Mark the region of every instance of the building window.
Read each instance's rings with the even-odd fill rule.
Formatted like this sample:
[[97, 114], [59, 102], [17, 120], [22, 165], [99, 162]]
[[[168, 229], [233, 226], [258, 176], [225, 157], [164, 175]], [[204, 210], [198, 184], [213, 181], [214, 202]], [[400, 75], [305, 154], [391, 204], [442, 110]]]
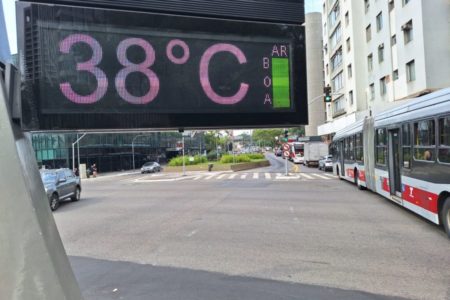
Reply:
[[380, 79], [380, 95], [382, 96], [386, 95], [387, 90], [386, 85], [386, 77], [384, 77]]
[[340, 9], [339, 2], [336, 2], [336, 4], [331, 11], [328, 17], [328, 22], [331, 30], [336, 23], [339, 18], [340, 14]]
[[365, 9], [365, 13], [369, 13], [368, 12], [370, 8], [370, 4], [369, 0], [364, 0]]
[[395, 7], [395, 5], [394, 0], [389, 0], [389, 12], [391, 12]]
[[371, 39], [371, 25], [368, 25], [366, 28], [366, 40], [368, 43]]
[[376, 163], [379, 165], [386, 165], [387, 153], [387, 138], [386, 129], [382, 128], [380, 129], [376, 129]]
[[383, 26], [383, 21], [382, 12], [381, 12], [376, 16], [376, 20], [377, 30], [378, 32], [382, 30]]
[[332, 84], [333, 92], [336, 92], [342, 89], [343, 87], [343, 72], [341, 72], [335, 76], [332, 80]]
[[391, 38], [391, 42], [392, 46], [396, 45], [397, 41], [396, 39], [396, 35], [394, 34]]
[[371, 85], [370, 83], [369, 90], [370, 96], [370, 100], [373, 101], [375, 97], [375, 87], [373, 82]]
[[367, 59], [368, 65], [368, 71], [371, 72], [372, 72], [373, 68], [373, 55], [371, 54], [369, 54]]
[[406, 44], [413, 40], [413, 24], [411, 19], [410, 21], [403, 25], [401, 29], [402, 29], [404, 36], [404, 43]]
[[403, 6], [407, 5], [410, 1], [411, 0], [402, 0], [403, 4]]
[[341, 97], [334, 101], [333, 104], [333, 117], [339, 116], [340, 115], [345, 114], [345, 98], [341, 96]]
[[398, 80], [399, 76], [398, 70], [394, 70], [393, 73], [393, 78], [394, 80]]
[[406, 168], [410, 168], [411, 166], [411, 146], [410, 125], [408, 124], [403, 124], [402, 127], [402, 143], [403, 163], [403, 167]]
[[351, 49], [350, 38], [349, 38], [346, 40], [347, 52], [350, 52]]
[[382, 44], [378, 46], [378, 59], [379, 63], [382, 63], [384, 60], [384, 44]]
[[336, 46], [341, 40], [341, 27], [342, 26], [338, 25], [332, 34], [330, 38], [330, 43], [331, 49], [334, 49]]
[[414, 157], [416, 160], [431, 161], [435, 160], [435, 120], [425, 120], [414, 123]]
[[350, 63], [347, 67], [348, 78], [352, 78], [352, 66]]
[[439, 119], [439, 162], [446, 163], [450, 163], [450, 116], [447, 117]]
[[409, 62], [406, 65], [407, 80], [408, 82], [415, 81], [416, 77], [415, 70], [415, 61], [413, 60]]
[[353, 105], [354, 103], [353, 91], [350, 91], [349, 94], [350, 105]]
[[342, 48], [338, 49], [331, 59], [331, 70], [332, 72], [337, 68], [342, 65]]
[[325, 67], [326, 71], [326, 75], [330, 74], [329, 73], [329, 66], [327, 63]]
[[349, 24], [349, 13], [348, 10], [345, 14], [345, 23], [347, 27]]

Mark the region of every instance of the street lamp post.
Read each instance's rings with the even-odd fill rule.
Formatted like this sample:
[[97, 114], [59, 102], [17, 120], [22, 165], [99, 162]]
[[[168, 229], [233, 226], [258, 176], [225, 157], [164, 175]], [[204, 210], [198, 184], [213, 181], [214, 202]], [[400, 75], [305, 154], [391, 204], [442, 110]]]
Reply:
[[132, 156], [133, 170], [135, 170], [135, 158], [134, 143], [135, 141], [138, 137], [147, 136], [149, 135], [140, 134], [138, 135], [136, 135], [132, 140]]
[[[81, 140], [82, 139], [86, 136], [86, 134], [85, 132], [82, 136], [76, 139], [77, 140], [73, 143], [72, 144], [72, 169], [74, 172], [75, 168], [75, 144], [78, 144]], [[79, 154], [79, 147], [78, 150], [78, 162], [80, 161]], [[76, 136], [78, 137], [78, 135]]]

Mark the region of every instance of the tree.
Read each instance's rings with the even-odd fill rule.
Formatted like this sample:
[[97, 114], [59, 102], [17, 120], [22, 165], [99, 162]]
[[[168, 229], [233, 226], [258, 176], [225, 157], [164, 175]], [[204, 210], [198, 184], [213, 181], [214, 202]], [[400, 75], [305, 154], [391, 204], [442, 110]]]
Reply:
[[275, 138], [276, 137], [280, 138], [284, 133], [283, 134], [283, 129], [255, 129], [257, 130], [253, 130], [252, 138], [253, 138], [254, 143], [259, 144], [270, 146], [274, 146], [277, 142]]

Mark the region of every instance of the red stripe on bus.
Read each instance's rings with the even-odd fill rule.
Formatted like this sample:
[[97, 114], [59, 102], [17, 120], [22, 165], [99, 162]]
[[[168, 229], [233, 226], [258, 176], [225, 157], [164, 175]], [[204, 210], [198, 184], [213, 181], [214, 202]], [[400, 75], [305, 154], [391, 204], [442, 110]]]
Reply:
[[347, 176], [351, 178], [354, 178], [354, 170], [352, 169], [347, 169]]
[[366, 176], [365, 171], [360, 170], [359, 172], [358, 170], [359, 180], [365, 182], [366, 180]]
[[404, 185], [404, 190], [402, 194], [402, 198], [406, 201], [423, 208], [427, 210], [436, 214], [438, 213], [438, 198], [439, 196], [433, 193], [413, 187], [408, 185]]

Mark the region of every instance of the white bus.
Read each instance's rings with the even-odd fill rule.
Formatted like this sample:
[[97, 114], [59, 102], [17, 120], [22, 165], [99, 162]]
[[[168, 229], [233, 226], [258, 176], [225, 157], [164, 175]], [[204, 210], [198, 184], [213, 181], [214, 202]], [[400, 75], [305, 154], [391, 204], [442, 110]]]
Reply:
[[442, 224], [450, 239], [450, 89], [444, 89], [439, 91], [417, 98], [403, 105], [364, 119], [336, 133], [331, 146], [334, 161], [333, 166], [334, 173], [341, 178], [355, 183], [361, 189], [369, 189], [437, 224]]

